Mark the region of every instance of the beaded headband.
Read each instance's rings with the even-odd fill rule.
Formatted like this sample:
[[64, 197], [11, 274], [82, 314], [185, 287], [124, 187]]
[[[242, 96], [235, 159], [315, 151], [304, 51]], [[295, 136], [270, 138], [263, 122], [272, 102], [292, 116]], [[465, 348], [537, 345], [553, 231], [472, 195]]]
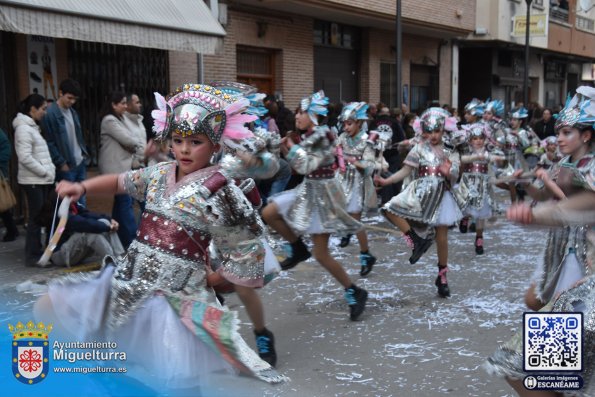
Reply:
[[238, 139], [253, 135], [250, 131], [244, 127], [244, 124], [254, 121], [257, 117], [243, 114], [249, 103], [247, 99], [231, 95], [209, 85], [197, 84], [185, 84], [179, 87], [166, 99], [158, 93], [155, 94], [158, 109], [151, 112], [154, 119], [153, 129], [157, 140], [163, 140], [169, 138], [173, 133], [177, 133], [184, 137], [197, 134], [206, 134], [213, 144], [219, 143], [223, 136]]

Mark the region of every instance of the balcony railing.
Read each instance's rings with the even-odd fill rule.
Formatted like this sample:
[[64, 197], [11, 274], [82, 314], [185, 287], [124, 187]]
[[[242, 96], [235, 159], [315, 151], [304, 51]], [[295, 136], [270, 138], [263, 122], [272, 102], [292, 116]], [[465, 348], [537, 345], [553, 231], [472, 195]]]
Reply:
[[550, 7], [549, 15], [551, 20], [566, 23], [570, 22], [569, 21], [569, 14], [568, 10], [553, 6], [554, 7]]

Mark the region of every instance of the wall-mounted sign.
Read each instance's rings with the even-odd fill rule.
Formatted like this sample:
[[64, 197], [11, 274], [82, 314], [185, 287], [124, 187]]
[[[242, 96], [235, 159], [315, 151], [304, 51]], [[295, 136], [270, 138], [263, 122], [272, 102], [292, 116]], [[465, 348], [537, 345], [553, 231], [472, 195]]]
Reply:
[[[530, 36], [547, 36], [548, 24], [548, 14], [531, 14], [530, 19]], [[526, 15], [515, 15], [512, 20], [512, 31], [511, 35], [514, 37], [524, 37], [526, 33]]]
[[28, 38], [28, 44], [27, 48], [28, 56], [29, 88], [29, 93], [37, 93], [43, 96], [47, 99], [57, 99], [57, 74], [55, 50], [55, 43], [54, 38], [42, 36], [30, 35]]

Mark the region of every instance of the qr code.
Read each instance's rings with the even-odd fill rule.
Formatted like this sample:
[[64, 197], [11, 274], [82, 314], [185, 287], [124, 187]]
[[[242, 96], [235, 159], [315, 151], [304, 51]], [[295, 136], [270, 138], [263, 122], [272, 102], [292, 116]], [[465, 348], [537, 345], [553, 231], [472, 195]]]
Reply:
[[537, 313], [524, 313], [524, 371], [582, 371], [582, 330], [583, 322], [582, 313], [564, 313], [541, 312]]

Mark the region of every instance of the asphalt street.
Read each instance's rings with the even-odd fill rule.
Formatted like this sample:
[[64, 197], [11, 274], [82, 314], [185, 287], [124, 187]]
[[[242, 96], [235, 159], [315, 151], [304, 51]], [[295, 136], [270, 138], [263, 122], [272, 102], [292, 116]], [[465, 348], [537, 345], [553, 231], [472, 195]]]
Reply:
[[[474, 234], [460, 234], [457, 228], [449, 233], [449, 282], [453, 296], [447, 299], [438, 298], [434, 284], [437, 259], [434, 245], [415, 266], [408, 263], [409, 251], [401, 237], [377, 229], [391, 227], [375, 213], [363, 221], [377, 228], [369, 232], [371, 251], [379, 260], [367, 278], [359, 277], [358, 249], [355, 237], [347, 248], [338, 248], [339, 238], [333, 237], [331, 241], [335, 257], [343, 263], [354, 280], [370, 292], [368, 306], [360, 322], [350, 322], [341, 287], [312, 259], [290, 271], [284, 272], [260, 291], [266, 308], [267, 327], [275, 333], [278, 358], [278, 370], [292, 379], [288, 383], [272, 386], [247, 377], [215, 376], [211, 383], [212, 395], [224, 396], [512, 396], [512, 391], [503, 380], [488, 375], [482, 367], [485, 358], [520, 328], [524, 309], [523, 295], [545, 244], [545, 230], [511, 224], [500, 216], [488, 225], [485, 235], [485, 255], [477, 256], [474, 251]], [[34, 302], [48, 280], [73, 269], [25, 267], [23, 259], [24, 232], [16, 242], [0, 244], [0, 263], [1, 269], [0, 297], [12, 313], [0, 313], [2, 320], [8, 315], [29, 315]], [[236, 295], [227, 295], [225, 304], [238, 311], [242, 321], [241, 332], [251, 346], [255, 345], [250, 323]], [[283, 252], [279, 241], [274, 248], [281, 256]]]

